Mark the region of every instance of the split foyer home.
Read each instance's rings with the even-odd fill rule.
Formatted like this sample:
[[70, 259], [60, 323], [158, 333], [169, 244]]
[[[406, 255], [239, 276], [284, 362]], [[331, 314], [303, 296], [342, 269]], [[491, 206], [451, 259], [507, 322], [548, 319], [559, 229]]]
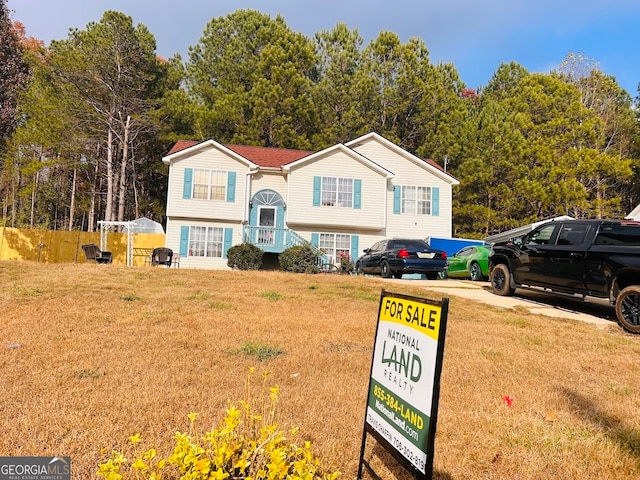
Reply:
[[227, 269], [227, 252], [230, 247], [245, 242], [253, 243], [269, 254], [277, 255], [292, 246], [307, 243], [320, 248], [327, 262], [338, 263], [343, 255], [356, 260], [365, 248], [384, 238], [393, 237], [424, 238], [428, 236], [451, 237], [451, 220], [452, 186], [460, 183], [434, 162], [416, 157], [376, 133], [369, 133], [347, 143], [336, 144], [319, 152], [222, 144], [210, 139], [202, 142], [178, 141], [162, 160], [169, 166], [166, 237], [166, 246], [180, 254], [180, 268]]

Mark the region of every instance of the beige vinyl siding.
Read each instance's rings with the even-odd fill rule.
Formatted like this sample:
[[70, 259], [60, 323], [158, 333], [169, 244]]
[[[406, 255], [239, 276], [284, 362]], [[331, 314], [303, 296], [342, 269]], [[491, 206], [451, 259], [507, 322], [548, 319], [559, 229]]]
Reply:
[[251, 182], [249, 200], [258, 192], [262, 190], [269, 189], [279, 193], [286, 203], [287, 183], [281, 172], [277, 171], [278, 172], [261, 172], [251, 175]]
[[[386, 188], [386, 179], [377, 171], [342, 151], [338, 151], [311, 162], [303, 164], [291, 170], [288, 175], [287, 212], [287, 222], [292, 225], [312, 225], [330, 227], [349, 227], [363, 229], [380, 229], [384, 227], [385, 218], [386, 198], [384, 193]], [[345, 208], [329, 206], [313, 206], [314, 177], [326, 177], [349, 178], [361, 181], [361, 208]]]
[[[167, 217], [186, 217], [203, 219], [234, 220], [240, 221], [243, 217], [246, 191], [246, 181], [245, 177], [249, 170], [246, 165], [228, 156], [215, 148], [211, 148], [204, 151], [199, 151], [195, 154], [171, 162], [170, 166], [169, 177], [167, 207]], [[188, 199], [183, 198], [184, 173], [186, 168], [232, 171], [236, 173], [235, 196], [235, 201]]]
[[[428, 236], [441, 236], [450, 237], [452, 230], [451, 222], [452, 212], [451, 206], [452, 188], [449, 183], [430, 171], [431, 167], [419, 160], [415, 161], [394, 152], [373, 138], [363, 144], [355, 147], [354, 149], [374, 162], [393, 172], [394, 176], [387, 191], [387, 214], [386, 237], [405, 236], [416, 238], [424, 238]], [[439, 187], [439, 215], [417, 215], [393, 214], [393, 187], [396, 185]]]

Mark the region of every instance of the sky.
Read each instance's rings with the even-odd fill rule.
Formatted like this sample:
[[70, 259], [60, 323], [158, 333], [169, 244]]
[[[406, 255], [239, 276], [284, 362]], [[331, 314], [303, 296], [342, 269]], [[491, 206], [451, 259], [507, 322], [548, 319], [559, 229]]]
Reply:
[[188, 58], [188, 47], [198, 43], [209, 20], [227, 15], [239, 9], [257, 10], [274, 18], [280, 13], [290, 29], [312, 38], [317, 32], [333, 29], [338, 22], [345, 23], [350, 30], [357, 30], [367, 44], [384, 31], [396, 32], [403, 44], [413, 36], [422, 39], [429, 51], [431, 63], [452, 63], [468, 88], [484, 87], [502, 63], [517, 62], [531, 72], [547, 73], [558, 67], [568, 54], [579, 54], [587, 58], [606, 74], [615, 77], [619, 84], [633, 97], [637, 96], [640, 79], [640, 0], [343, 0], [168, 0], [5, 0], [12, 19], [23, 23], [29, 36], [48, 42], [68, 38], [69, 29], [85, 29], [89, 22], [99, 22], [104, 12], [111, 9], [131, 16], [134, 25], [144, 24], [156, 38], [158, 55], [168, 58], [179, 52], [185, 62]]

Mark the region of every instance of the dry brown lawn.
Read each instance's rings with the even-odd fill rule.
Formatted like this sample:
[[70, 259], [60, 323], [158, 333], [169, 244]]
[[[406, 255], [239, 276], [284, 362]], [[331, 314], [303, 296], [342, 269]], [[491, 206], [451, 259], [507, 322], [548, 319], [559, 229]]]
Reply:
[[[125, 447], [131, 434], [140, 433], [146, 446], [155, 446], [161, 454], [170, 455], [174, 432], [188, 430], [188, 413], [197, 411], [202, 429], [217, 425], [229, 400], [242, 400], [248, 368], [269, 373], [269, 383], [280, 387], [279, 422], [283, 429], [297, 426], [329, 471], [339, 469], [346, 480], [356, 478], [376, 322], [381, 289], [440, 300], [436, 293], [410, 285], [388, 284], [379, 279], [347, 276], [286, 274], [281, 272], [231, 272], [83, 264], [46, 265], [27, 262], [0, 262], [0, 456], [35, 455], [71, 455], [74, 479], [92, 478], [105, 452]], [[532, 315], [526, 311], [503, 310], [452, 297], [450, 302], [434, 460], [434, 479], [640, 479], [640, 336], [628, 335], [615, 326], [604, 332], [589, 324]], [[383, 478], [405, 478], [407, 474], [369, 441], [366, 454]], [[267, 360], [257, 359], [246, 347], [265, 347], [282, 353]], [[510, 408], [502, 400], [508, 395], [514, 398]]]

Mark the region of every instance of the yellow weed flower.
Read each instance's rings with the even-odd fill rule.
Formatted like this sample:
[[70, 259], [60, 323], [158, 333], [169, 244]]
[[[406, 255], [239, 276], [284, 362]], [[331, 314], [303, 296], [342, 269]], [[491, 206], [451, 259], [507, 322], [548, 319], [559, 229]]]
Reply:
[[156, 457], [156, 451], [153, 447], [146, 452], [143, 454], [142, 458], [145, 459], [150, 460]]
[[202, 474], [206, 477], [209, 473], [210, 471], [210, 467], [211, 463], [208, 459], [204, 458], [205, 459], [200, 459], [195, 463], [194, 468], [195, 471]]
[[122, 474], [120, 474], [120, 466], [127, 461], [125, 457], [120, 453], [116, 451], [112, 451], [111, 457], [108, 461], [104, 463], [99, 465], [99, 469], [96, 475], [103, 476], [107, 480], [120, 480], [125, 476]]
[[129, 437], [129, 441], [134, 445], [140, 443], [141, 439], [141, 435], [138, 433], [136, 433], [136, 434]]
[[244, 473], [246, 469], [250, 464], [250, 462], [247, 458], [243, 456], [237, 460], [233, 466], [234, 469], [239, 469], [240, 473]]
[[270, 387], [270, 397], [272, 401], [277, 399], [279, 394], [279, 388], [276, 384], [276, 386]]
[[193, 424], [197, 418], [198, 414], [193, 412], [188, 414], [188, 417]]
[[232, 430], [236, 428], [239, 425], [241, 412], [232, 405], [226, 412], [225, 422], [228, 427]]
[[141, 459], [139, 458], [135, 460], [135, 462], [130, 466], [134, 469], [143, 472], [149, 469], [149, 466]]
[[223, 480], [230, 476], [229, 475], [228, 473], [221, 469], [216, 469], [209, 478], [216, 480]]

